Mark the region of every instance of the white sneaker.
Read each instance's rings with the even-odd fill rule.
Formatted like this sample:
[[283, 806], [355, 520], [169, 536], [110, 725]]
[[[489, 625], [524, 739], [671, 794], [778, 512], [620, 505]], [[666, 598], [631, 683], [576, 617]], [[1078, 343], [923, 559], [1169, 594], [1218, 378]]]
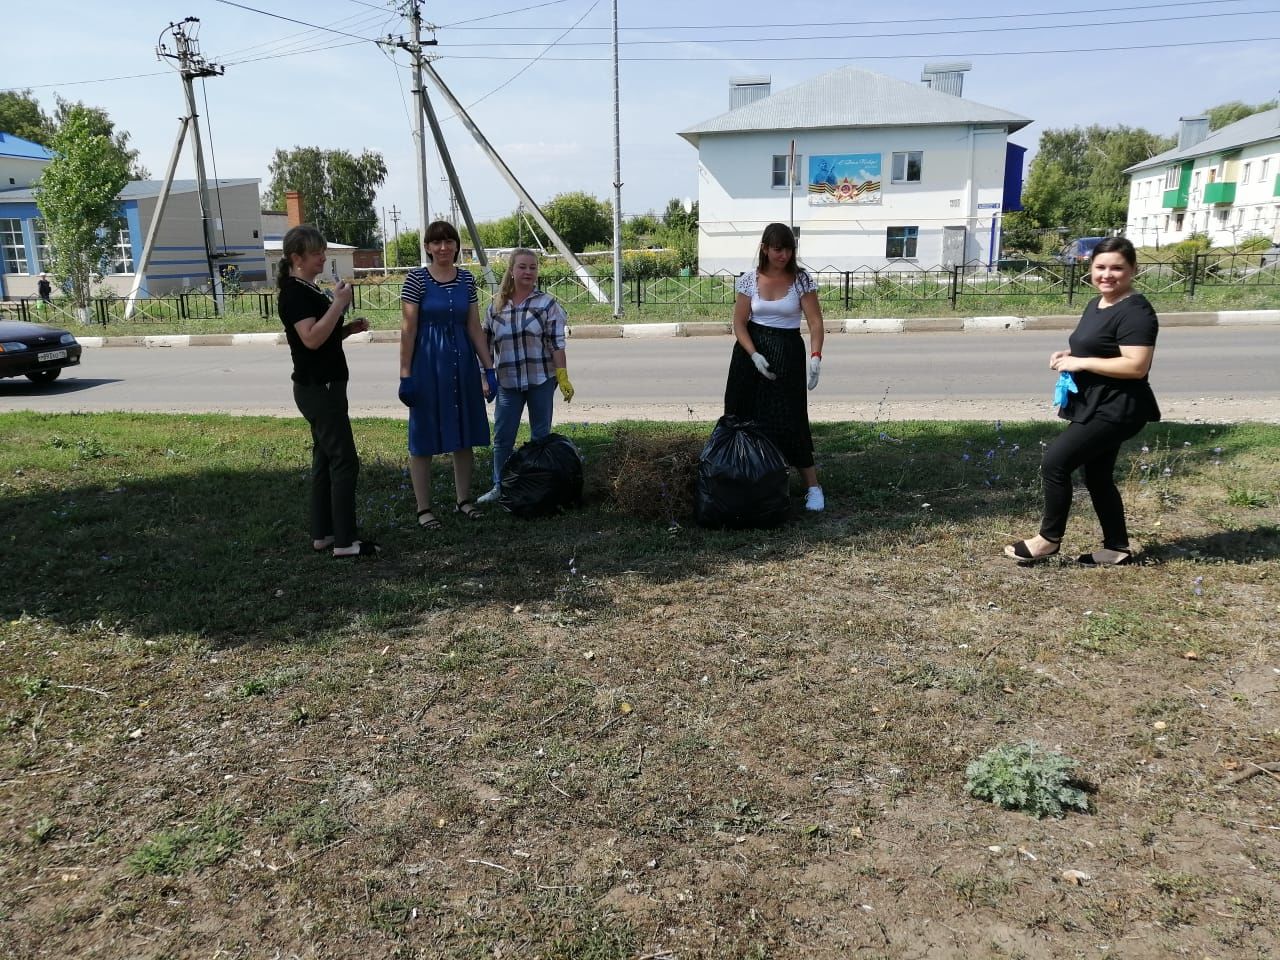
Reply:
[[825, 500], [823, 490], [821, 486], [813, 486], [808, 488], [805, 497], [805, 509], [814, 512], [820, 512], [824, 510], [825, 506]]
[[481, 504], [488, 504], [496, 502], [499, 498], [501, 493], [501, 489], [499, 485], [495, 485], [487, 492], [476, 498], [476, 503]]

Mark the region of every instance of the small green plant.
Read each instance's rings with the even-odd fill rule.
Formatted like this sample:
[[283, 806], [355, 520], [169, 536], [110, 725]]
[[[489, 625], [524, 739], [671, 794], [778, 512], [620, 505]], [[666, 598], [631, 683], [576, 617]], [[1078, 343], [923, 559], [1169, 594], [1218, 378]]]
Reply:
[[223, 861], [240, 846], [241, 834], [231, 826], [235, 813], [227, 806], [215, 804], [207, 809], [190, 825], [156, 833], [129, 857], [128, 864], [134, 875], [178, 875]]
[[34, 822], [27, 832], [32, 842], [37, 845], [46, 843], [53, 835], [57, 828], [56, 823], [50, 818], [46, 816], [40, 816]]
[[990, 801], [1005, 809], [1019, 810], [1041, 818], [1048, 816], [1062, 816], [1069, 808], [1088, 812], [1088, 797], [1070, 776], [1076, 762], [1072, 758], [1047, 749], [1031, 740], [1018, 744], [1004, 744], [991, 749], [970, 763], [966, 770], [966, 790], [974, 797]]

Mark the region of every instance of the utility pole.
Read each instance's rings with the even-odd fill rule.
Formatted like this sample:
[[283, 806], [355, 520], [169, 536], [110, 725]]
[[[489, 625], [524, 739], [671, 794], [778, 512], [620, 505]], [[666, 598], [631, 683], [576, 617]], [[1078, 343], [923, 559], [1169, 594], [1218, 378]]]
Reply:
[[618, 20], [618, 0], [613, 0], [612, 9], [613, 89], [614, 189], [613, 218], [613, 316], [620, 319], [623, 314], [622, 264], [621, 250], [622, 238], [621, 219], [622, 189], [620, 149], [620, 110]]
[[[183, 29], [186, 24], [199, 24], [198, 18], [190, 17], [179, 23], [172, 23], [161, 33], [156, 50], [158, 58], [177, 61], [187, 103], [187, 115], [182, 117], [165, 176], [139, 260], [135, 267], [135, 276], [126, 303], [125, 318], [130, 319], [134, 313], [138, 296], [142, 288], [171, 190], [186, 135], [189, 130], [193, 137], [205, 251], [217, 314], [223, 313], [223, 298], [221, 276], [214, 265], [215, 249], [207, 185], [205, 177], [194, 94], [191, 81], [196, 77], [219, 76], [224, 72], [222, 67], [204, 60], [198, 53], [194, 34]], [[176, 50], [171, 52], [163, 41], [165, 32], [173, 32]]]
[[[223, 311], [223, 294], [220, 274], [213, 261], [218, 256], [200, 136], [200, 129], [193, 86], [193, 79], [222, 75], [224, 70], [222, 66], [209, 62], [200, 55], [195, 34], [201, 21], [192, 16], [178, 23], [171, 23], [168, 29], [173, 35], [176, 52], [170, 52], [163, 42], [158, 46], [157, 57], [176, 60], [183, 84], [193, 145], [205, 249], [212, 289], [214, 294], [216, 311], [220, 316]], [[189, 32], [184, 27], [191, 23], [196, 27]]]
[[[402, 41], [396, 45], [410, 53], [413, 61], [413, 83], [412, 92], [418, 108], [413, 111], [413, 132], [418, 193], [419, 236], [424, 242], [429, 219], [425, 132], [423, 126], [423, 111], [421, 106], [425, 95], [422, 72], [422, 52], [423, 42], [421, 38], [422, 19], [419, 0], [407, 0], [408, 13], [411, 23], [413, 35], [411, 42]], [[425, 266], [425, 244], [420, 241], [418, 256], [420, 266]], [[429, 42], [434, 45], [434, 40]]]
[[396, 266], [400, 266], [399, 261], [398, 228], [399, 221], [402, 213], [393, 205], [391, 209], [391, 217], [393, 225], [394, 235], [394, 244], [393, 248], [396, 254]]

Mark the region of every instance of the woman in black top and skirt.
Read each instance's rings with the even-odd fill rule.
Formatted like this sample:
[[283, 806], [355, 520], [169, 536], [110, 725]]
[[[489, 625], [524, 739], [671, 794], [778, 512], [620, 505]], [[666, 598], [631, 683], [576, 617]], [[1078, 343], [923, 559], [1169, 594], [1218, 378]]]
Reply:
[[1051, 354], [1050, 369], [1071, 374], [1077, 389], [1059, 409], [1059, 416], [1070, 421], [1066, 430], [1047, 447], [1041, 466], [1046, 507], [1038, 535], [1005, 547], [1005, 554], [1021, 564], [1030, 564], [1058, 554], [1072, 502], [1072, 473], [1080, 467], [1102, 530], [1102, 548], [1076, 557], [1079, 563], [1091, 566], [1127, 565], [1133, 561], [1121, 496], [1113, 475], [1121, 444], [1136, 435], [1147, 422], [1160, 421], [1161, 415], [1148, 379], [1158, 332], [1158, 317], [1146, 298], [1132, 289], [1138, 260], [1132, 242], [1123, 238], [1106, 238], [1094, 248], [1090, 262], [1090, 279], [1099, 295], [1090, 301], [1069, 341], [1069, 348]]
[[278, 309], [293, 360], [293, 390], [296, 406], [310, 425], [313, 440], [310, 505], [310, 523], [314, 549], [319, 552], [331, 549], [334, 557], [371, 556], [379, 550], [373, 542], [356, 539], [355, 487], [360, 465], [348, 416], [347, 389], [349, 375], [341, 340], [369, 328], [368, 321], [361, 317], [343, 325], [342, 318], [352, 299], [352, 285], [339, 280], [331, 297], [314, 283], [326, 265], [327, 245], [319, 231], [308, 225], [299, 225], [287, 231], [277, 272]]

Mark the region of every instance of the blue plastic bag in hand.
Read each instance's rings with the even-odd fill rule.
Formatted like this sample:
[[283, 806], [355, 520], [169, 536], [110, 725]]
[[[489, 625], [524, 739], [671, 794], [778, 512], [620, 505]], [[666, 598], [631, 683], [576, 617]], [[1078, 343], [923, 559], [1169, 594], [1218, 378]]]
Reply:
[[1078, 394], [1078, 388], [1070, 372], [1061, 371], [1054, 390], [1054, 405], [1059, 408], [1065, 407], [1069, 398], [1069, 394]]

